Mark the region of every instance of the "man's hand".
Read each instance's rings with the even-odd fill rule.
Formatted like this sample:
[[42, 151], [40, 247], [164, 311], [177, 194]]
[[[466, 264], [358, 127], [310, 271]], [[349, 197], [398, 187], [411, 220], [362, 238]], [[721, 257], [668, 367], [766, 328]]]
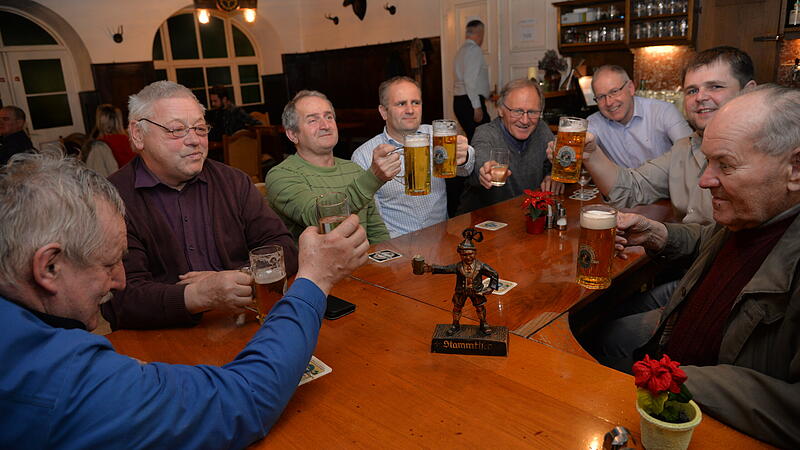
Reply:
[[473, 119], [476, 124], [481, 122], [483, 119], [483, 113], [482, 108], [479, 107], [474, 109]]
[[359, 225], [359, 219], [357, 215], [351, 215], [328, 234], [319, 234], [317, 227], [308, 227], [301, 235], [299, 239], [299, 269], [296, 278], [306, 278], [313, 282], [326, 294], [330, 291], [331, 287], [367, 261], [367, 251], [369, 247], [366, 231]]
[[456, 164], [460, 166], [461, 165], [465, 164], [468, 158], [468, 140], [466, 136], [458, 135], [456, 142]]
[[244, 307], [250, 305], [252, 301], [252, 290], [251, 285], [252, 277], [240, 271], [229, 270], [218, 272], [190, 272], [181, 276], [181, 281], [177, 284], [186, 284], [184, 299], [187, 310], [191, 313], [197, 313], [212, 309], [225, 309], [237, 312], [244, 312]]
[[[615, 239], [615, 247], [619, 252], [623, 251], [625, 247], [641, 245], [646, 249], [652, 251], [657, 252], [662, 250], [666, 244], [667, 236], [667, 230], [664, 224], [647, 218], [638, 214], [619, 212], [617, 218], [617, 235]], [[627, 259], [627, 255], [619, 253], [620, 258]]]
[[376, 177], [385, 182], [390, 180], [396, 176], [400, 171], [401, 166], [399, 153], [395, 152], [396, 147], [388, 144], [382, 144], [375, 148], [373, 152], [372, 163], [370, 169]]
[[552, 180], [550, 176], [548, 175], [544, 177], [544, 178], [541, 184], [540, 189], [543, 191], [548, 191], [553, 192], [554, 195], [559, 195], [563, 193], [565, 189], [565, 185], [560, 182]]
[[[586, 161], [590, 159], [597, 149], [596, 138], [594, 134], [587, 132], [582, 156], [582, 160]], [[553, 163], [553, 159], [555, 155], [555, 141], [550, 141], [547, 145], [546, 153], [549, 160]]]
[[[491, 166], [497, 163], [491, 160], [484, 163], [479, 169], [479, 179], [480, 183], [483, 187], [490, 190], [493, 186], [491, 183], [492, 179], [491, 174]], [[507, 178], [511, 176], [512, 172], [510, 169], [507, 169]]]

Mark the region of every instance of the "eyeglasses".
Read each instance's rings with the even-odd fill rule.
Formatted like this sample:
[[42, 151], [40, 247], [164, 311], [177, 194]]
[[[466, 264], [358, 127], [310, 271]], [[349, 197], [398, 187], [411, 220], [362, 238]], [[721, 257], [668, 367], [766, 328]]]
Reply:
[[516, 109], [512, 109], [504, 103], [502, 104], [509, 112], [509, 114], [512, 119], [516, 120], [527, 114], [528, 117], [532, 119], [537, 117], [541, 114], [542, 110], [530, 110]]
[[152, 124], [157, 126], [163, 129], [173, 137], [177, 139], [185, 137], [189, 134], [190, 130], [194, 130], [196, 135], [199, 137], [207, 136], [212, 126], [205, 124], [192, 127], [183, 127], [172, 129], [160, 124], [146, 118], [138, 120], [141, 121], [145, 121]]
[[626, 80], [620, 88], [613, 89], [606, 94], [595, 96], [594, 101], [599, 104], [602, 100], [606, 100], [608, 98], [617, 98], [621, 94], [623, 89], [627, 84], [631, 80]]

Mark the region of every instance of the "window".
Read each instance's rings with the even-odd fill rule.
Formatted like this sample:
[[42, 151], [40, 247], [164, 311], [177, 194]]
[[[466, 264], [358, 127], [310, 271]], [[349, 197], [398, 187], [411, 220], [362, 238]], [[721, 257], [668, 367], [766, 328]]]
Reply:
[[211, 87], [220, 85], [227, 88], [231, 99], [238, 105], [259, 104], [263, 102], [263, 95], [260, 81], [256, 48], [242, 29], [230, 19], [213, 13], [208, 24], [200, 24], [192, 12], [183, 11], [167, 19], [156, 33], [153, 43], [153, 57], [157, 79], [166, 79], [175, 81], [191, 89], [200, 102], [208, 106], [208, 92]]

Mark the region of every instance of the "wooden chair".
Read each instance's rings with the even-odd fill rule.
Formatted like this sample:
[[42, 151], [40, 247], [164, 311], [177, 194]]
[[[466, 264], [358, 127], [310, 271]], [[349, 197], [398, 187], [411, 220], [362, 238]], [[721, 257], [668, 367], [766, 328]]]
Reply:
[[231, 136], [223, 135], [224, 158], [224, 162], [230, 166], [238, 168], [242, 170], [252, 178], [254, 182], [258, 182], [262, 181], [262, 167], [261, 154], [257, 132], [252, 130], [244, 129], [236, 132]]
[[264, 112], [252, 111], [250, 114], [254, 119], [259, 120], [262, 124], [264, 126], [268, 126], [270, 125], [269, 114]]
[[266, 168], [270, 168], [282, 162], [285, 158], [286, 148], [288, 140], [285, 135], [281, 126], [266, 126], [264, 127], [258, 127], [254, 128], [258, 135], [259, 147], [262, 153], [262, 163]]

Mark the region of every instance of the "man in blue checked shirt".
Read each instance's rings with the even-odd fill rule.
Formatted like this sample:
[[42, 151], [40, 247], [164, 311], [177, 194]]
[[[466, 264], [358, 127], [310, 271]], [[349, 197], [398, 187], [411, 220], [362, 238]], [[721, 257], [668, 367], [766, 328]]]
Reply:
[[[403, 148], [404, 136], [418, 132], [426, 133], [432, 136], [432, 125], [421, 125], [422, 111], [421, 89], [416, 81], [408, 77], [398, 76], [385, 81], [379, 87], [379, 112], [386, 123], [383, 132], [360, 146], [352, 155], [352, 161], [364, 168], [369, 168], [374, 150], [380, 147]], [[447, 198], [444, 178], [431, 177], [431, 194], [422, 196], [409, 196], [404, 193], [405, 188], [401, 180], [396, 177], [385, 184], [376, 192], [375, 202], [392, 238], [447, 220]], [[474, 161], [474, 149], [468, 145], [467, 137], [458, 135], [457, 140], [457, 176], [467, 176], [472, 172]]]

